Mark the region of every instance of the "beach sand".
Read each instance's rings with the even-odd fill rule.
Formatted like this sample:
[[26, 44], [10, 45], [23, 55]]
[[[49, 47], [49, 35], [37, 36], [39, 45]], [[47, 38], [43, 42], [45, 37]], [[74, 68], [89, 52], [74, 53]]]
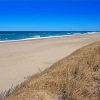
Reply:
[[65, 57], [69, 55], [74, 51], [84, 46], [96, 41], [100, 41], [100, 33], [97, 34], [91, 34], [66, 37], [51, 38], [45, 39], [39, 39], [23, 41], [11, 42], [4, 43], [0, 43], [0, 92], [9, 89], [12, 85], [12, 83], [14, 87], [15, 86], [18, 84], [19, 84], [24, 81], [28, 77], [37, 73], [39, 73], [47, 68], [49, 68], [52, 64]]

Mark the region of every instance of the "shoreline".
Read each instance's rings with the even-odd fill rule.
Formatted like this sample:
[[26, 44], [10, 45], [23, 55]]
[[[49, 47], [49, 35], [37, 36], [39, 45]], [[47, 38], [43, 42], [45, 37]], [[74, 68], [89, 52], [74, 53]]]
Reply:
[[62, 59], [67, 56], [68, 56], [75, 51], [80, 48], [96, 41], [100, 41], [100, 34], [84, 34], [86, 35], [81, 35], [66, 37], [57, 38], [41, 39], [31, 40], [27, 41], [11, 42], [9, 44], [7, 43], [0, 43], [0, 80], [0, 92], [4, 91], [8, 89], [13, 85], [14, 86], [15, 86], [23, 82], [23, 80], [24, 82], [26, 77], [35, 75], [35, 74], [39, 73], [40, 70], [43, 71], [48, 68], [50, 68], [50, 66], [61, 59]]
[[86, 35], [93, 34], [99, 34], [100, 32], [89, 32], [82, 34], [80, 33], [76, 33], [72, 35], [66, 35], [52, 36], [44, 37], [40, 37], [34, 38], [36, 37], [30, 38], [21, 39], [15, 40], [8, 40], [0, 41], [0, 43], [6, 43], [17, 42], [24, 41], [37, 40], [44, 39], [57, 38], [67, 37], [78, 36]]

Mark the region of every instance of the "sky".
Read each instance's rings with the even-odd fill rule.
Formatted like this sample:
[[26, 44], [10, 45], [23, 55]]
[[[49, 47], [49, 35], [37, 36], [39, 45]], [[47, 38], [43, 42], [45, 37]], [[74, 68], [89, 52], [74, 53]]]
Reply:
[[0, 31], [100, 31], [100, 0], [0, 0]]

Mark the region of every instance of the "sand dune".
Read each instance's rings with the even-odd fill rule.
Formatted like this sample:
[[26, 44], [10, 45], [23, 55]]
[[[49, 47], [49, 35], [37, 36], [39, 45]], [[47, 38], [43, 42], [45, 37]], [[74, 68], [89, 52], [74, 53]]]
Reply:
[[39, 74], [36, 76], [31, 77], [31, 78], [32, 79], [28, 80], [14, 90], [10, 95], [5, 98], [5, 100], [100, 100], [100, 42], [96, 42], [92, 44], [84, 47], [78, 50], [72, 54], [68, 57], [66, 57], [52, 65], [48, 70], [46, 70], [40, 74]]
[[15, 86], [18, 84], [19, 84], [25, 80], [25, 78], [40, 72], [48, 68], [54, 63], [59, 60], [69, 55], [74, 51], [78, 49], [83, 46], [87, 45], [95, 41], [99, 41], [100, 39], [100, 35], [99, 33], [97, 34], [92, 34], [79, 36], [63, 37], [56, 38], [44, 39], [32, 40], [26, 41], [12, 42], [4, 43], [0, 43], [0, 92], [5, 90], [11, 87], [13, 83], [13, 86]]

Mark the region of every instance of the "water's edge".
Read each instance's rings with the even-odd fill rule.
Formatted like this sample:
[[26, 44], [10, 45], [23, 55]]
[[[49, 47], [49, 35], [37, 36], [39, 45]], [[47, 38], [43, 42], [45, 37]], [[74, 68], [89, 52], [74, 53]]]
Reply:
[[0, 43], [4, 43], [15, 42], [25, 41], [34, 40], [46, 39], [53, 38], [57, 38], [64, 37], [77, 36], [89, 34], [96, 34], [100, 33], [100, 32], [87, 32], [83, 34], [79, 33], [75, 33], [71, 35], [66, 34], [68, 35], [64, 35], [52, 36], [42, 37], [38, 37], [28, 38], [22, 39], [12, 40], [8, 40], [0, 41]]

